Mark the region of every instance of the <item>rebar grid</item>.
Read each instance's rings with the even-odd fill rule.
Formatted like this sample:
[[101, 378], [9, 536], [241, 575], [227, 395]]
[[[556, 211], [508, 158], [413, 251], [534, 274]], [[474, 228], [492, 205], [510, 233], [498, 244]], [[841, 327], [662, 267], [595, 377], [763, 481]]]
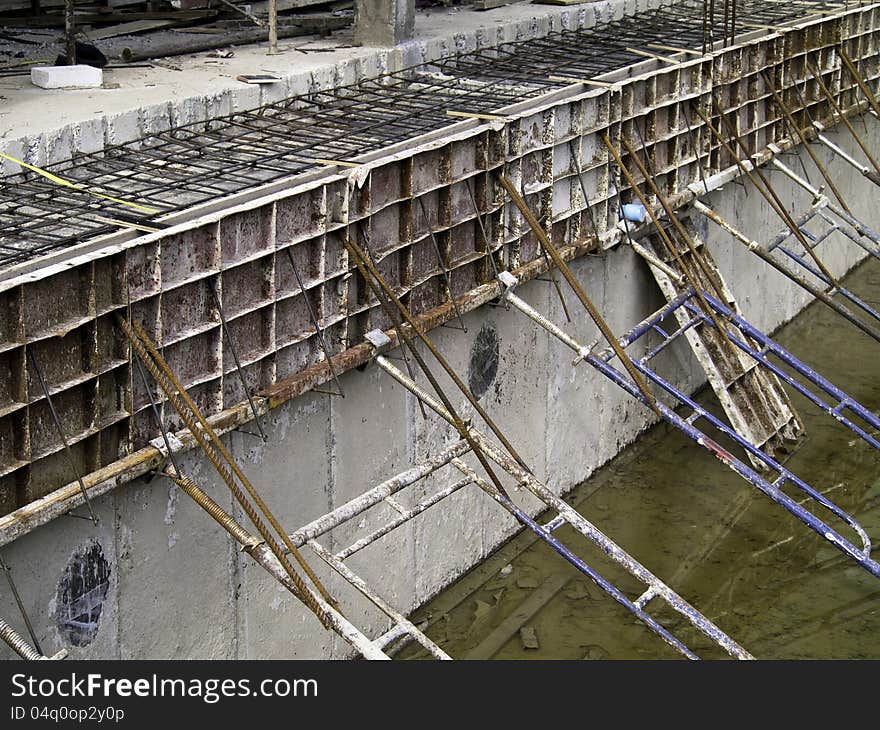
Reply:
[[[215, 119], [183, 125], [131, 142], [48, 166], [47, 170], [84, 188], [158, 208], [162, 214], [134, 218], [141, 224], [210, 200], [314, 169], [319, 159], [346, 160], [450, 125], [446, 111], [461, 107], [475, 113], [491, 112], [567, 85], [549, 78], [553, 74], [587, 79], [646, 59], [629, 49], [648, 50], [656, 43], [699, 49], [703, 36], [701, 4], [691, 0], [591, 29], [565, 30], [545, 36], [455, 55], [332, 90], [321, 91]], [[61, 187], [31, 171], [7, 177], [0, 186], [0, 267], [12, 265], [116, 230], [106, 219], [132, 220], [132, 209], [76, 189]], [[801, 17], [809, 10], [840, 8], [827, 2], [769, 3], [750, 0], [740, 10], [740, 22], [778, 24]], [[716, 18], [718, 32], [723, 19]]]

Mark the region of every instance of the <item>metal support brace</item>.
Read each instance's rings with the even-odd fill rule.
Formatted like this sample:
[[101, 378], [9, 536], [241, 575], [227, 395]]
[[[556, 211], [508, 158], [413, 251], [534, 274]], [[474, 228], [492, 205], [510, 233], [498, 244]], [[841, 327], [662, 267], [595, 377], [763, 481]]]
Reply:
[[[633, 362], [642, 374], [681, 404], [692, 409], [692, 416], [685, 419], [668, 406], [658, 401], [663, 418], [717, 458], [734, 471], [874, 576], [880, 579], [880, 564], [871, 558], [871, 541], [864, 529], [855, 519], [776, 461], [759, 450], [689, 397], [681, 392], [651, 369], [649, 362], [655, 353], [649, 352], [646, 356]], [[781, 486], [786, 483], [791, 484], [834, 515], [857, 534], [862, 544], [860, 549], [826, 523], [782, 491]], [[763, 462], [767, 469], [780, 475], [772, 482], [767, 480], [733, 454], [725, 450], [704, 432], [693, 424], [702, 419], [723, 435], [730, 438], [754, 458]], [[689, 292], [687, 296], [667, 305], [637, 325], [622, 337], [619, 344], [627, 348], [648, 332], [656, 332], [665, 338], [671, 336], [659, 326], [662, 320], [694, 297], [695, 292]], [[609, 364], [613, 353], [609, 350], [586, 358], [590, 364], [631, 395], [641, 400], [641, 392], [624, 374]], [[543, 328], [544, 317], [516, 295], [510, 293], [506, 300]], [[689, 309], [693, 317], [709, 321], [695, 304], [691, 303]], [[720, 314], [725, 314], [723, 306], [704, 292], [705, 297]], [[574, 337], [562, 341], [573, 349]], [[846, 406], [856, 402], [847, 398]], [[789, 355], [791, 365], [796, 359]]]
[[[740, 659], [753, 659], [749, 653], [603, 533], [532, 474], [523, 469], [476, 428], [470, 428], [470, 434], [486, 455], [508, 474], [547, 506], [557, 512], [562, 520], [596, 545], [613, 561], [649, 588], [653, 587], [666, 602], [700, 631], [734, 657]], [[554, 537], [550, 525], [543, 528], [464, 464], [454, 462], [455, 466], [525, 525], [613, 598], [629, 610], [671, 646], [688, 658], [699, 658], [655, 620], [623, 595], [613, 586]], [[452, 422], [452, 416], [443, 405], [381, 355], [374, 358], [378, 366], [448, 422]]]

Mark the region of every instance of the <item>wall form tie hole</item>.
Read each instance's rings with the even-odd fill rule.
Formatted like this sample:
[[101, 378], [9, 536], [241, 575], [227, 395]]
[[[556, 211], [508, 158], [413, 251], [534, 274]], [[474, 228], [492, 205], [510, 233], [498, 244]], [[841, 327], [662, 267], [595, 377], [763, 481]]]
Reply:
[[76, 550], [69, 560], [58, 584], [57, 593], [57, 624], [61, 633], [71, 645], [81, 647], [89, 645], [94, 639], [97, 633], [104, 600], [108, 592], [111, 570], [99, 542], [93, 539]]
[[471, 348], [468, 379], [469, 388], [476, 398], [481, 398], [488, 390], [495, 380], [497, 375], [499, 359], [499, 339], [497, 331], [493, 324], [484, 324], [475, 338]]

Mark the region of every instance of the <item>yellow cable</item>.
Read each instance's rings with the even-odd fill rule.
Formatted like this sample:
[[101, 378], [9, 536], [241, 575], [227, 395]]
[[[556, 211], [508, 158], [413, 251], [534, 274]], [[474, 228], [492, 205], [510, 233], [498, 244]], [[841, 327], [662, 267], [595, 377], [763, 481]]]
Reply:
[[66, 187], [95, 196], [148, 213], [161, 213], [160, 209], [153, 208], [128, 201], [123, 200], [101, 193], [89, 190], [40, 168], [29, 164], [10, 155], [0, 152], [1, 157], [32, 171], [59, 185]]

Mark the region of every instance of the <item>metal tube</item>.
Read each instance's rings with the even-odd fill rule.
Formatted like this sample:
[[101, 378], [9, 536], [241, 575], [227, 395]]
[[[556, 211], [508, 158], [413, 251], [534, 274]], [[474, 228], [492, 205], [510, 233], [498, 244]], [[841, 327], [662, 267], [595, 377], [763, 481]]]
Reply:
[[310, 540], [317, 538], [358, 515], [390, 496], [426, 477], [449, 463], [454, 458], [462, 456], [470, 450], [470, 446], [463, 440], [455, 443], [439, 454], [417, 465], [378, 485], [298, 529], [290, 535], [290, 539], [298, 548]]
[[[675, 260], [681, 270], [681, 274], [689, 283], [700, 299], [705, 311], [712, 317], [711, 308], [702, 299], [702, 288], [698, 284], [690, 270], [685, 265], [681, 255], [673, 241], [663, 226], [656, 212], [637, 184], [632, 174], [624, 163], [620, 154], [613, 146], [608, 135], [604, 135], [603, 142], [615, 160], [618, 167], [650, 216], [660, 239], [667, 251]], [[647, 181], [648, 175], [644, 168], [640, 168]], [[695, 252], [691, 243], [689, 249], [696, 259]], [[720, 325], [717, 330], [722, 331]], [[636, 157], [632, 151], [631, 156]]]
[[847, 115], [843, 111], [831, 91], [824, 82], [815, 67], [808, 63], [807, 66], [835, 113], [845, 125], [853, 138], [866, 156], [877, 174], [880, 175], [880, 167], [862, 139], [855, 130]]
[[[685, 281], [684, 275], [676, 271], [635, 240], [630, 238], [629, 243], [633, 250], [642, 258], [655, 267], [662, 271], [680, 287], [684, 285]], [[625, 225], [629, 224], [625, 221]]]
[[332, 376], [337, 388], [339, 396], [344, 398], [344, 392], [332, 362], [332, 356], [328, 347], [323, 329], [320, 324], [311, 302], [309, 296], [294, 260], [291, 250], [291, 246], [284, 248], [294, 275], [309, 316], [314, 327], [325, 356], [329, 370]]
[[[297, 588], [302, 599], [326, 626], [328, 620], [321, 606], [312, 600], [312, 595], [301, 576], [297, 573], [255, 509], [239, 488], [223, 461], [230, 467], [290, 550], [328, 604], [334, 603], [320, 581], [299, 553], [292, 545], [275, 518], [224, 446], [147, 335], [137, 323], [131, 324], [119, 316], [119, 325], [146, 366], [217, 471], [279, 561]], [[197, 418], [201, 428], [195, 423]]]
[[360, 551], [414, 517], [422, 513], [447, 497], [472, 483], [472, 479], [462, 479], [419, 501], [413, 507], [404, 510], [386, 524], [348, 546], [336, 552], [334, 556], [340, 560], [346, 560], [352, 555]]
[[369, 588], [365, 581], [347, 566], [343, 562], [314, 540], [310, 540], [308, 544], [315, 552], [325, 562], [390, 618], [438, 660], [451, 660], [450, 656], [405, 617], [391, 606], [381, 597]]
[[277, 0], [269, 0], [268, 7], [268, 55], [274, 55], [279, 53], [278, 44], [277, 6]]
[[833, 180], [812, 149], [802, 130], [778, 92], [766, 73], [762, 72], [762, 76], [766, 85], [770, 90], [776, 104], [783, 113], [790, 126], [795, 132], [803, 147], [826, 182], [829, 188], [842, 206], [848, 213], [852, 214], [846, 202]]
[[[869, 168], [861, 164], [841, 148], [820, 132], [817, 136], [818, 140], [836, 155], [840, 156], [843, 160], [870, 179], [870, 172]], [[817, 130], [822, 128], [819, 123], [813, 123]]]
[[[810, 254], [819, 268], [837, 285], [837, 281], [818, 256], [809, 246], [806, 240], [759, 166], [749, 161], [749, 168], [745, 163], [706, 116], [699, 107], [695, 105], [694, 109], [712, 133], [732, 158], [737, 166], [749, 179], [789, 228], [798, 240]], [[712, 101], [715, 111], [719, 116], [733, 139], [748, 158], [749, 151], [718, 103], [713, 97]]]
[[[709, 301], [712, 306], [726, 315], [745, 337], [741, 340], [734, 331], [730, 335], [731, 339], [739, 348], [833, 418], [847, 427], [876, 449], [880, 450], [880, 441], [841, 414], [844, 407], [849, 409], [880, 434], [880, 417], [856, 401], [850, 396], [765, 335], [728, 307], [710, 297]], [[769, 360], [768, 353], [773, 355], [836, 401], [836, 405], [832, 406], [826, 402], [795, 378]], [[751, 345], [749, 339], [760, 344], [760, 350]]]

